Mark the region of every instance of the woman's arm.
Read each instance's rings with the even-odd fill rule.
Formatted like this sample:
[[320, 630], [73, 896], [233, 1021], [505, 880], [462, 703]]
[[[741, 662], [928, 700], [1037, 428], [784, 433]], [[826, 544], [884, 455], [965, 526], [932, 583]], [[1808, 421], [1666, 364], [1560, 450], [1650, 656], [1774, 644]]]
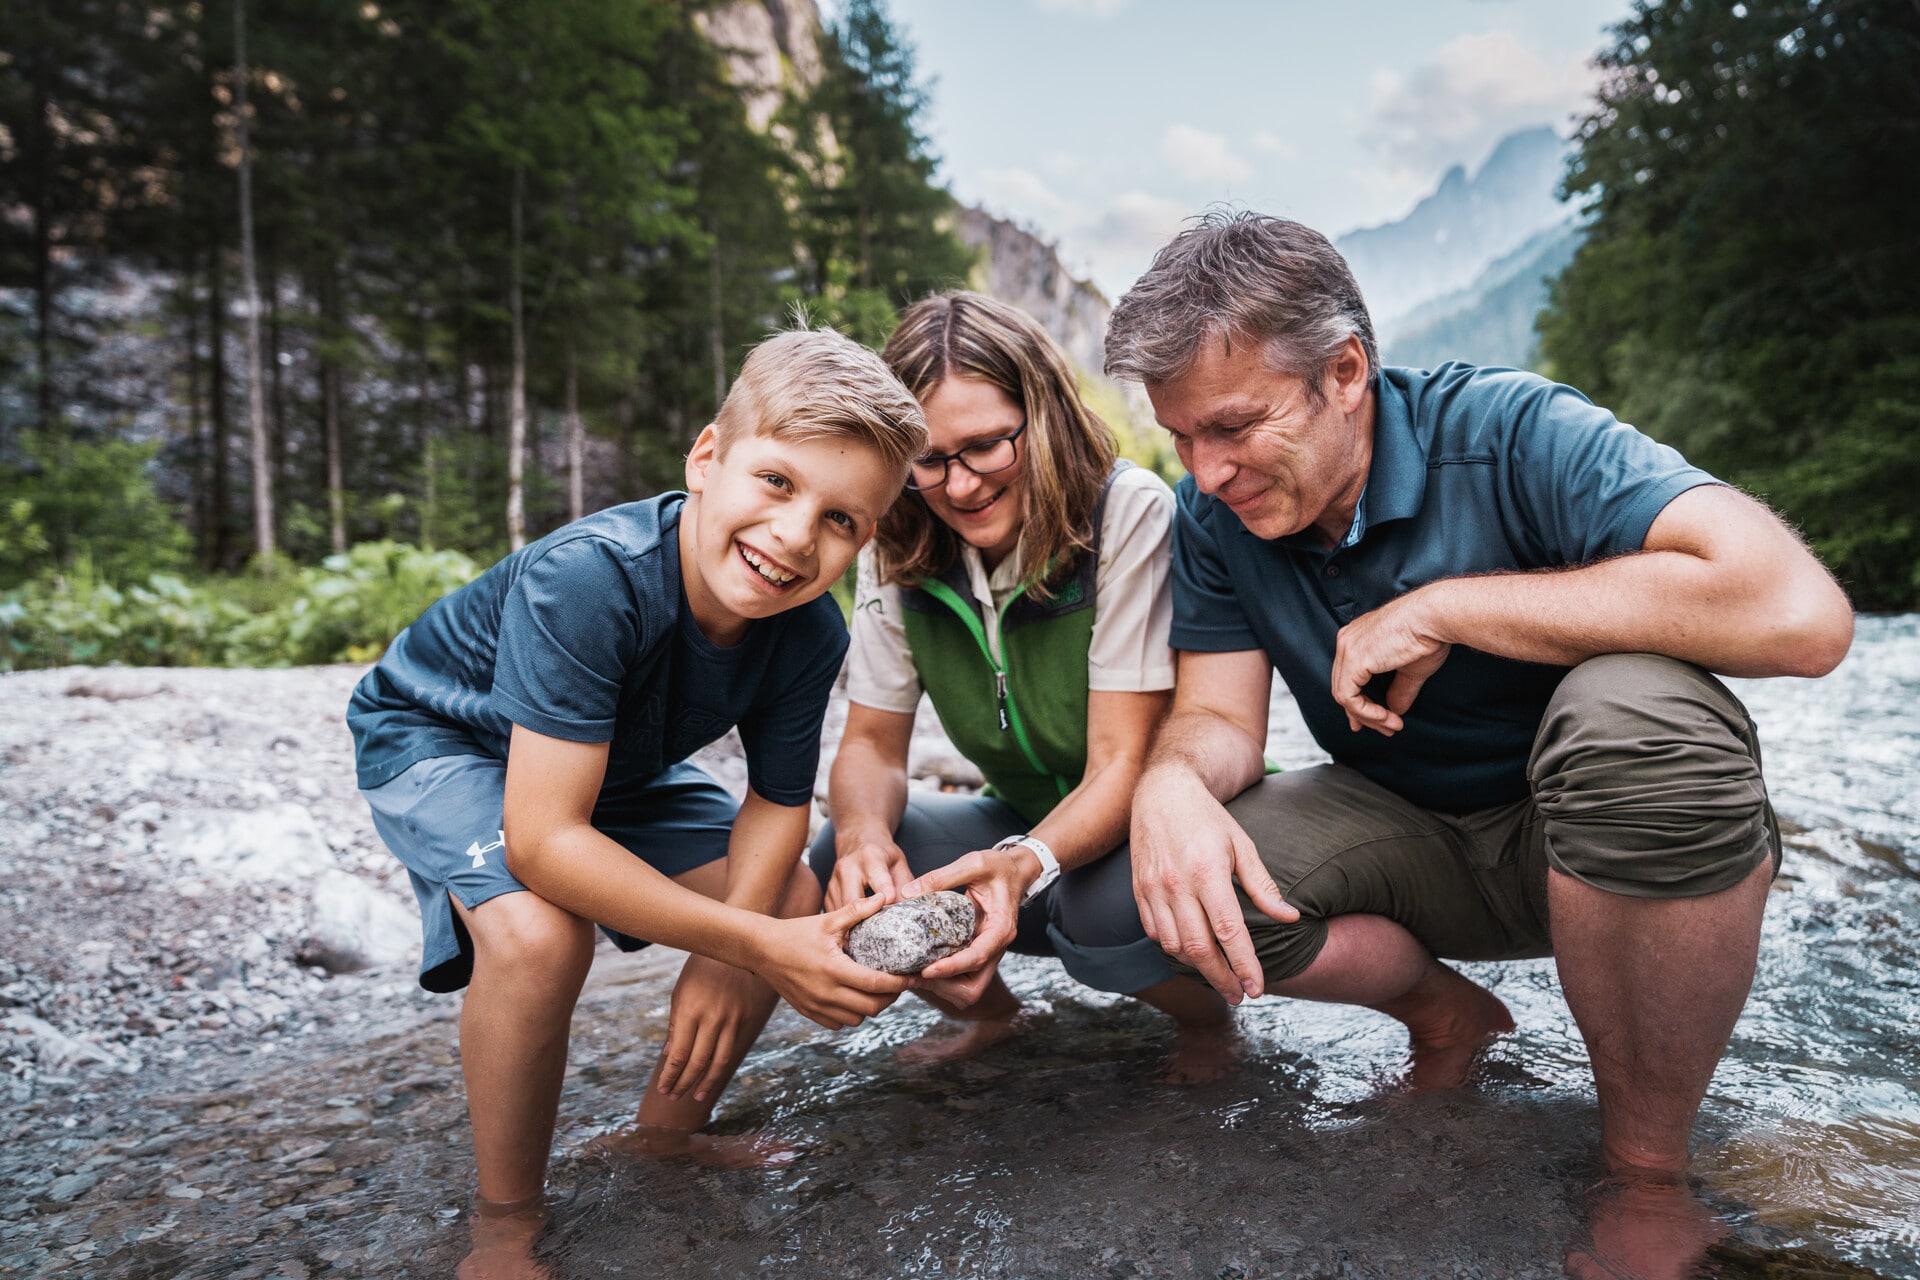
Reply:
[[836, 864], [826, 897], [827, 910], [834, 910], [871, 893], [891, 902], [912, 878], [904, 856], [892, 837], [905, 811], [907, 792], [907, 761], [915, 713], [886, 711], [851, 702], [842, 739], [829, 775], [829, 803], [835, 831]]

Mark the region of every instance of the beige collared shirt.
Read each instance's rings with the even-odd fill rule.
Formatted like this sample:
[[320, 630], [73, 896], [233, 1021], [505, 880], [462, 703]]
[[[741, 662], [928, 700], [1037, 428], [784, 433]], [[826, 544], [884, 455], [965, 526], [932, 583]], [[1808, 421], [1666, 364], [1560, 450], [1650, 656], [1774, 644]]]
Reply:
[[[1104, 511], [1096, 583], [1095, 622], [1088, 655], [1090, 690], [1140, 692], [1170, 689], [1174, 683], [1174, 657], [1168, 642], [1172, 611], [1170, 588], [1173, 494], [1152, 471], [1137, 467], [1124, 469], [1110, 484]], [[871, 545], [859, 557], [848, 679], [850, 701], [881, 710], [914, 713], [923, 692], [900, 616], [899, 588], [878, 583]], [[989, 573], [977, 549], [963, 546], [962, 555], [972, 596], [981, 605], [989, 647], [999, 659], [1000, 616], [1019, 585], [1025, 561], [1025, 541]]]

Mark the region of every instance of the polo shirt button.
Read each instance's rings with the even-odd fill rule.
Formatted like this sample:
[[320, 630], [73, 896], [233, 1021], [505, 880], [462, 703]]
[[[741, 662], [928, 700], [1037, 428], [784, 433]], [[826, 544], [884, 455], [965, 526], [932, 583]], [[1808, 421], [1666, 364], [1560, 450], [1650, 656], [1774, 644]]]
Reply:
[[1325, 571], [1328, 577], [1336, 577], [1340, 576], [1341, 570], [1339, 564], [1330, 564]]

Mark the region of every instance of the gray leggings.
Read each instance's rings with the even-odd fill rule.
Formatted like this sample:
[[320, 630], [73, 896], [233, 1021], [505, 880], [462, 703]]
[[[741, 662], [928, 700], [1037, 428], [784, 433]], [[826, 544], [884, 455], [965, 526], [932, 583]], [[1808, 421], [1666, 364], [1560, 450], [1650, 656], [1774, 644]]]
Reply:
[[[1159, 945], [1145, 935], [1133, 894], [1129, 850], [1123, 845], [1092, 863], [1064, 873], [1052, 886], [1021, 909], [1015, 940], [1008, 949], [1020, 954], [1057, 956], [1073, 978], [1095, 989], [1132, 995], [1175, 975]], [[1017, 811], [997, 798], [914, 791], [894, 836], [915, 876], [924, 875], [1030, 827]], [[809, 862], [824, 890], [836, 863], [834, 827], [828, 823], [808, 851]]]

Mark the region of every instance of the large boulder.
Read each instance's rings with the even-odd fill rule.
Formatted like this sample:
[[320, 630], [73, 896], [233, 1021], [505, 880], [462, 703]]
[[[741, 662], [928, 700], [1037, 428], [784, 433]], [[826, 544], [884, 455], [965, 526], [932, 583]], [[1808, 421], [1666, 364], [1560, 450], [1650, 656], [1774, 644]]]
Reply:
[[327, 870], [314, 881], [305, 935], [296, 953], [300, 962], [340, 973], [398, 966], [419, 958], [420, 928], [417, 916], [392, 897], [363, 880], [340, 870]]

